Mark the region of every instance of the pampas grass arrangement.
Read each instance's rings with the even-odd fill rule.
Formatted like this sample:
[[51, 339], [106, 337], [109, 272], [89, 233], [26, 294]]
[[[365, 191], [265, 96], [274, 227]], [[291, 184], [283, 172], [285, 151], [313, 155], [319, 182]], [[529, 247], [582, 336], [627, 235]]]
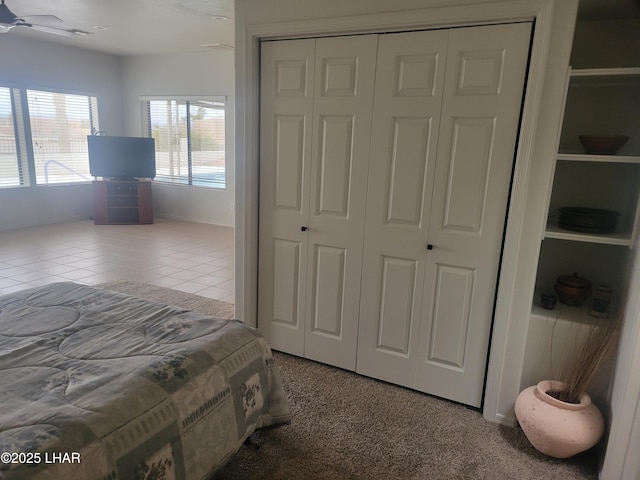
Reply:
[[575, 362], [563, 378], [556, 378], [565, 385], [562, 390], [549, 392], [547, 393], [557, 399], [569, 403], [579, 403], [582, 395], [587, 392], [596, 375], [617, 349], [619, 340], [623, 315], [619, 313], [605, 322], [601, 322], [597, 325], [592, 325], [584, 341], [578, 351]]

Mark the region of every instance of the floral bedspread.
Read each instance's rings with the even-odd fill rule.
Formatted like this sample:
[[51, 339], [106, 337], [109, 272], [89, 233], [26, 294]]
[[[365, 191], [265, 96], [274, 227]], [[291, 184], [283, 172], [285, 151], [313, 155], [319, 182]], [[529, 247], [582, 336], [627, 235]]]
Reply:
[[206, 478], [232, 456], [255, 429], [288, 422], [290, 418], [285, 395], [269, 347], [260, 332], [239, 321], [209, 317], [113, 292], [71, 283], [56, 283], [0, 297], [0, 478], [8, 480], [74, 479], [79, 480], [167, 479], [186, 480]]

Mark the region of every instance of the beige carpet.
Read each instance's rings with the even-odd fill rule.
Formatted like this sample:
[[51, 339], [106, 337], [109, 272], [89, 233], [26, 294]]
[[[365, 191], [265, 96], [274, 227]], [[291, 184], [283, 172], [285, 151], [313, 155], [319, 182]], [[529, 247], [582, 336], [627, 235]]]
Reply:
[[[544, 456], [531, 447], [519, 428], [510, 428], [488, 422], [476, 411], [433, 397], [285, 354], [275, 353], [293, 416], [292, 425], [254, 433], [251, 439], [261, 447], [257, 450], [243, 448], [215, 476], [215, 480], [275, 480], [346, 480], [429, 479], [550, 480], [597, 479], [596, 460], [594, 452], [587, 452], [568, 460], [557, 460]], [[234, 309], [229, 304], [167, 289], [131, 282], [114, 282], [100, 286], [152, 300], [189, 308], [204, 314], [231, 316]]]
[[97, 287], [128, 294], [156, 302], [180, 307], [200, 313], [223, 318], [232, 318], [234, 314], [234, 305], [230, 303], [215, 300], [179, 291], [157, 286], [134, 281], [113, 281], [97, 285]]

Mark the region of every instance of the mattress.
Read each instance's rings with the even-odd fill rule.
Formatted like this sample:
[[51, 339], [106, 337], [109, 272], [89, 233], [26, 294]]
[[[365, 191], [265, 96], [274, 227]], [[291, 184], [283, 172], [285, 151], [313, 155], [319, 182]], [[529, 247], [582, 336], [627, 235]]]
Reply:
[[269, 347], [260, 332], [237, 320], [215, 318], [109, 291], [72, 283], [56, 283], [0, 297], [0, 477], [9, 480], [40, 479], [201, 479], [209, 476], [237, 451], [248, 436], [256, 429], [288, 423], [290, 418], [286, 397]]

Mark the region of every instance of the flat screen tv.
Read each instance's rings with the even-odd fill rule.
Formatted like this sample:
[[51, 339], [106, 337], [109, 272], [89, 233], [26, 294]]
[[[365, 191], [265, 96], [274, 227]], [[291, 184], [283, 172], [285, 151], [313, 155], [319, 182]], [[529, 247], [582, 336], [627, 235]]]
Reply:
[[155, 149], [154, 138], [103, 136], [90, 135], [87, 137], [89, 160], [90, 174], [95, 177], [119, 179], [152, 178], [156, 177]]

